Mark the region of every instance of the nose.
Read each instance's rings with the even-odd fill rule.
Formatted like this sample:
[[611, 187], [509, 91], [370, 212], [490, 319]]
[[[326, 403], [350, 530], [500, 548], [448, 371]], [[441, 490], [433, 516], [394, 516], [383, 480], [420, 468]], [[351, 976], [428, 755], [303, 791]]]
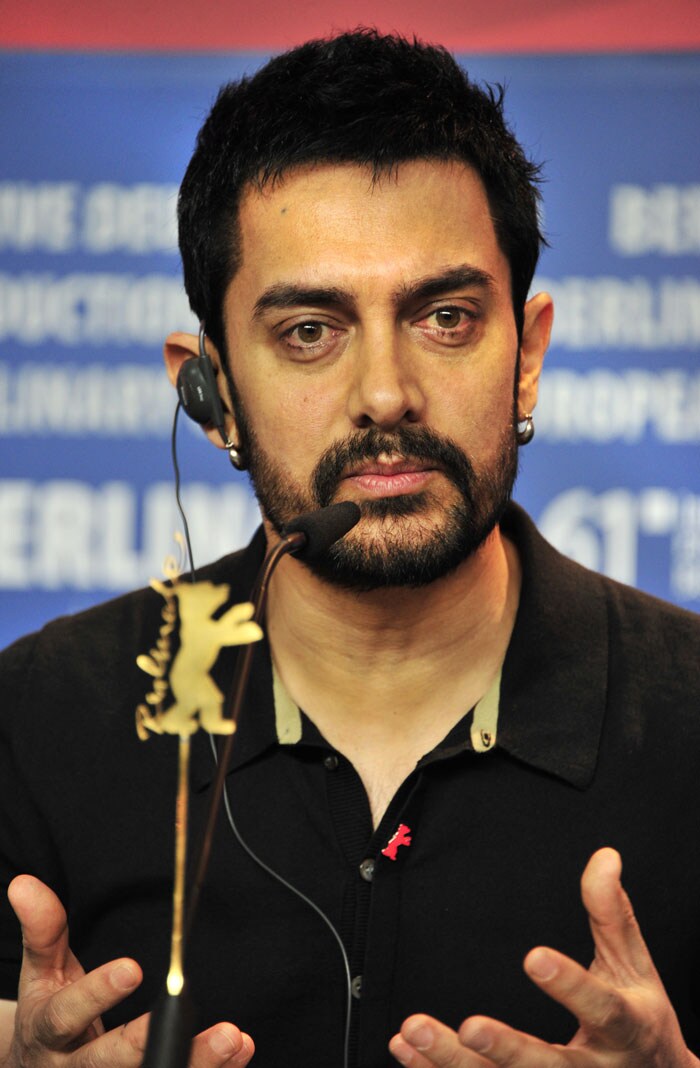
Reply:
[[360, 428], [374, 426], [388, 431], [404, 422], [418, 422], [423, 418], [425, 399], [418, 375], [418, 369], [411, 355], [393, 330], [380, 331], [367, 331], [358, 342], [352, 365], [352, 382], [348, 400], [349, 415], [354, 425]]

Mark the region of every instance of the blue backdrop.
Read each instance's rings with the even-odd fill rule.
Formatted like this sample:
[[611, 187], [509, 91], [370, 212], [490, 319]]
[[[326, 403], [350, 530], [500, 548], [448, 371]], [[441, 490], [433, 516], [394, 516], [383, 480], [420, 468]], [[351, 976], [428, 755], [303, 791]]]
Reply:
[[[6, 53], [0, 56], [0, 395], [0, 645], [60, 613], [77, 609], [158, 576], [179, 522], [175, 512], [168, 441], [174, 402], [159, 359], [162, 339], [173, 327], [193, 328], [180, 282], [174, 222], [175, 193], [199, 127], [221, 82], [253, 70], [264, 57], [249, 55], [93, 55]], [[543, 258], [536, 284], [555, 296], [557, 322], [537, 413], [537, 437], [524, 453], [516, 494], [552, 541], [584, 563], [696, 610], [700, 609], [700, 367], [700, 164], [698, 56], [460, 57], [474, 77], [507, 84], [507, 109], [519, 137], [534, 157], [545, 161], [545, 226], [552, 245]], [[200, 563], [242, 545], [257, 522], [257, 509], [244, 481], [189, 423], [180, 430], [180, 454], [196, 559]]]

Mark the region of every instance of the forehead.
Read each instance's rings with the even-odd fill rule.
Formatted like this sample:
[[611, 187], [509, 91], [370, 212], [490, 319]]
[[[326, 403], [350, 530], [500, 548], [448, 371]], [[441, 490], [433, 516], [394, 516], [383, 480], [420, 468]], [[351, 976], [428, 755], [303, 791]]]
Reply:
[[403, 163], [393, 171], [374, 178], [370, 169], [353, 164], [327, 165], [299, 168], [263, 190], [249, 186], [242, 199], [239, 212], [240, 266], [231, 286], [241, 295], [255, 292], [279, 281], [331, 282], [361, 289], [390, 282], [394, 284], [444, 269], [454, 263], [472, 263], [509, 285], [509, 266], [499, 247], [484, 186], [474, 170], [461, 162], [421, 160]]

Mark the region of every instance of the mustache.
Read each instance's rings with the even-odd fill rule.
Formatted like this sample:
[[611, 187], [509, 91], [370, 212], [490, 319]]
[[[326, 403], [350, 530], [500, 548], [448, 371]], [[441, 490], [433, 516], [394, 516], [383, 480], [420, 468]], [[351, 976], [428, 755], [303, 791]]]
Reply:
[[389, 434], [375, 427], [349, 436], [326, 450], [317, 464], [312, 479], [313, 494], [320, 507], [325, 507], [332, 502], [334, 494], [343, 475], [346, 470], [364, 461], [377, 461], [382, 453], [398, 454], [404, 459], [431, 463], [440, 468], [470, 502], [475, 479], [474, 469], [466, 454], [451, 440], [426, 427], [401, 426]]

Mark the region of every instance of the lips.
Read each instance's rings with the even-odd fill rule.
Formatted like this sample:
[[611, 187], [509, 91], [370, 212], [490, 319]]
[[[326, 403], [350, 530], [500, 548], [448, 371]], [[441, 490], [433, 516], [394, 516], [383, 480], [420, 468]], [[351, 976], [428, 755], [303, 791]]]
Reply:
[[385, 459], [370, 460], [354, 465], [341, 476], [341, 481], [351, 482], [357, 487], [372, 495], [392, 496], [422, 488], [431, 474], [437, 469], [434, 461], [411, 459], [395, 456]]
[[349, 478], [370, 475], [389, 477], [409, 473], [417, 473], [435, 469], [435, 462], [402, 459], [387, 463], [378, 461], [357, 465], [349, 471], [343, 474], [342, 478]]

